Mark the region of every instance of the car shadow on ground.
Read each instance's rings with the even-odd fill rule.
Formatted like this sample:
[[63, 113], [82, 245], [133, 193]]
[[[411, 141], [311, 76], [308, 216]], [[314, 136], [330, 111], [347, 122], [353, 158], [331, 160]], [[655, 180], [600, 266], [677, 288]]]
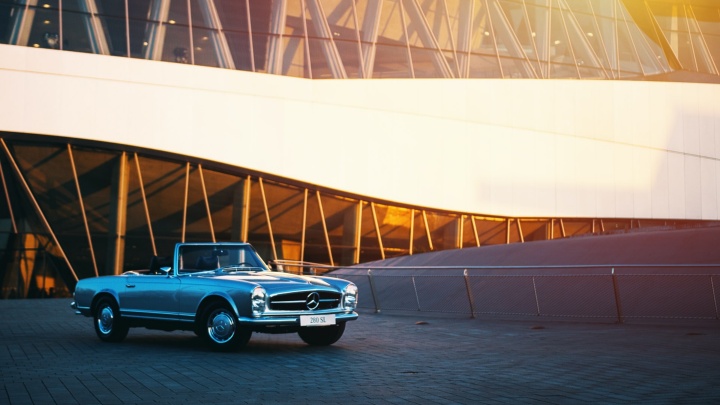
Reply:
[[[110, 346], [117, 348], [125, 346], [137, 349], [147, 349], [155, 352], [164, 350], [169, 353], [181, 352], [186, 353], [190, 352], [197, 353], [213, 353], [206, 341], [190, 332], [141, 331], [133, 335], [134, 330], [131, 330], [127, 337], [120, 343], [105, 343], [92, 336], [88, 336], [84, 339], [93, 340], [101, 348]], [[271, 335], [255, 333], [245, 347], [231, 353], [260, 354], [275, 354], [279, 352], [298, 353], [308, 353], [319, 352], [328, 353], [346, 350], [342, 348], [342, 340], [334, 345], [328, 346], [312, 346], [305, 343], [295, 334], [279, 335]]]

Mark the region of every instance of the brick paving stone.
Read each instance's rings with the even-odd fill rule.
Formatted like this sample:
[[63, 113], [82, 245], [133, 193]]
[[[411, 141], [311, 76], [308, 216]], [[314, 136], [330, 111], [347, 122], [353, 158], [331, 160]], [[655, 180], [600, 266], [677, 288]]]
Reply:
[[116, 344], [101, 343], [95, 336], [91, 319], [74, 315], [67, 299], [0, 300], [0, 404], [162, 404], [195, 403], [240, 404], [297, 403], [442, 404], [548, 404], [605, 403], [700, 404], [720, 402], [720, 325], [618, 325], [542, 321], [543, 329], [533, 329], [539, 322], [444, 318], [440, 316], [361, 313], [360, 320], [350, 323], [343, 338], [332, 347], [308, 347], [295, 335], [254, 335], [248, 347], [236, 353], [216, 353], [209, 351], [203, 341], [190, 332], [164, 332], [133, 328], [124, 342]]

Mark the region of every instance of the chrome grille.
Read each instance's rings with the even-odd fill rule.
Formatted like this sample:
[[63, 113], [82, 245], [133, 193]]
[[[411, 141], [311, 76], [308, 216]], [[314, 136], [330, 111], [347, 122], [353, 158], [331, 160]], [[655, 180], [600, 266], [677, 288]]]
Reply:
[[[308, 311], [307, 298], [314, 291], [305, 291], [278, 295], [270, 297], [269, 302], [269, 310], [286, 311]], [[320, 310], [337, 308], [340, 304], [341, 294], [336, 292], [324, 291], [317, 291], [320, 297], [319, 304], [315, 310]]]

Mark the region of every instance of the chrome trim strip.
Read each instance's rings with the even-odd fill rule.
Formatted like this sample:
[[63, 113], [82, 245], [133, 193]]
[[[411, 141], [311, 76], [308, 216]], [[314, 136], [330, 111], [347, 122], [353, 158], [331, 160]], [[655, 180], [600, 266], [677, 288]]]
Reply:
[[[253, 325], [300, 325], [299, 315], [296, 317], [268, 317], [264, 316], [259, 318], [254, 318], [240, 317], [238, 320], [240, 324]], [[351, 313], [336, 313], [336, 322], [343, 322], [355, 320], [359, 317], [355, 311]], [[311, 313], [306, 313], [301, 315], [310, 315], [319, 314], [319, 312], [315, 312]]]

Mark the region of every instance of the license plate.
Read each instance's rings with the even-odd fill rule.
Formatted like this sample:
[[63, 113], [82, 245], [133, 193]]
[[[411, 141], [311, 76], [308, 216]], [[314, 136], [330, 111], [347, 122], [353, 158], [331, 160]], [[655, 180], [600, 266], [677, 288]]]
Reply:
[[300, 326], [321, 326], [334, 325], [336, 324], [335, 319], [335, 314], [328, 314], [326, 315], [304, 315], [300, 316]]

